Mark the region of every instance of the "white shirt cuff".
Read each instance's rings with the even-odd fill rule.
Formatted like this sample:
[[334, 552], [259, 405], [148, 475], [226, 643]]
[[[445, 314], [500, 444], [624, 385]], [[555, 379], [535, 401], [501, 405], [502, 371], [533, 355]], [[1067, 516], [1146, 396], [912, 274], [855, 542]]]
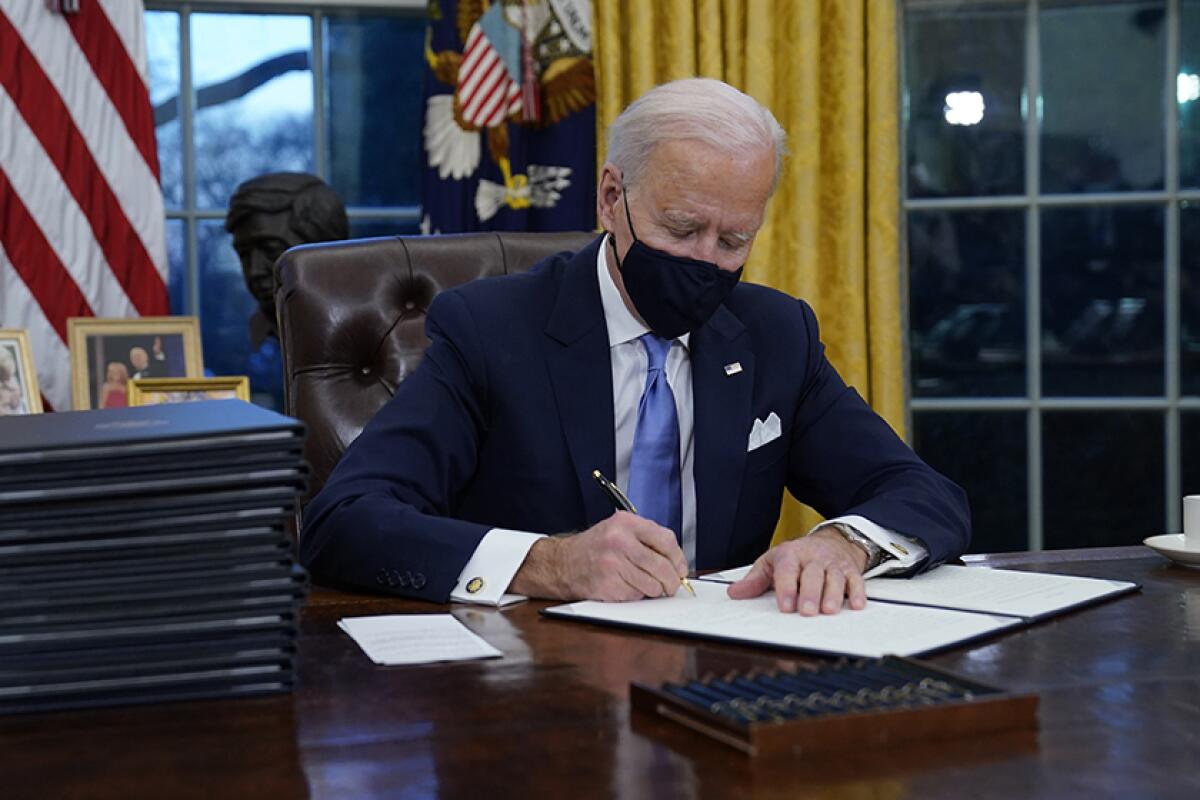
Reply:
[[506, 594], [506, 590], [527, 556], [529, 548], [544, 535], [498, 528], [494, 528], [486, 533], [460, 574], [457, 583], [450, 596], [452, 601], [501, 606], [526, 599], [523, 595]]
[[887, 558], [874, 568], [863, 574], [865, 579], [887, 574], [909, 571], [927, 556], [927, 550], [923, 545], [911, 538], [882, 527], [868, 519], [857, 515], [848, 515], [828, 520], [817, 526], [814, 530], [835, 523], [840, 523], [851, 527], [881, 547], [892, 558]]

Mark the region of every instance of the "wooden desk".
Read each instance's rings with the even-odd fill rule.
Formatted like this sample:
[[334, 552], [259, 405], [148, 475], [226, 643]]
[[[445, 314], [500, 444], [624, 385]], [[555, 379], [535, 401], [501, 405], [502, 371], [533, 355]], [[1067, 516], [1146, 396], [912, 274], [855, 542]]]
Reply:
[[302, 622], [299, 690], [292, 696], [0, 719], [0, 797], [435, 797], [746, 797], [933, 798], [1199, 797], [1200, 751], [1200, 572], [1177, 567], [1141, 547], [972, 558], [971, 563], [1139, 581], [1144, 592], [930, 658], [932, 662], [988, 683], [1042, 694], [1041, 729], [1037, 737], [965, 741], [952, 747], [914, 746], [887, 754], [762, 763], [665, 722], [629, 712], [629, 680], [657, 681], [734, 667], [791, 665], [808, 660], [754, 648], [619, 631], [539, 617], [535, 602], [502, 611], [455, 606], [452, 613], [506, 654], [501, 660], [416, 667], [376, 668], [334, 624], [342, 616], [397, 612], [439, 612], [444, 608], [383, 598], [315, 591]]

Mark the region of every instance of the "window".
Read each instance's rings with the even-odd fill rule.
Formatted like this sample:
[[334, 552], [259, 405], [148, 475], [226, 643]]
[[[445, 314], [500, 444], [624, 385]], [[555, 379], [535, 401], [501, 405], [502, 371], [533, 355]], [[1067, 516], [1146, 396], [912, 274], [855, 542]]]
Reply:
[[914, 445], [926, 460], [965, 486], [972, 501], [976, 534], [972, 550], [987, 551], [1133, 544], [1156, 532], [1180, 530], [1180, 496], [1200, 489], [1200, 119], [1200, 0], [983, 0], [972, 2], [905, 0], [903, 7], [903, 120]]
[[145, 14], [151, 84], [167, 223], [171, 313], [199, 315], [207, 371], [216, 375], [249, 375], [255, 401], [270, 407], [282, 408], [282, 371], [277, 342], [271, 339], [254, 345], [247, 325], [257, 306], [246, 287], [224, 220], [229, 196], [242, 181], [266, 172], [291, 171], [315, 173], [332, 186], [346, 203], [352, 237], [416, 232], [419, 224], [420, 112], [425, 24], [423, 1], [398, 0], [389, 7], [343, 4], [280, 6], [281, 12], [263, 4], [151, 2]]

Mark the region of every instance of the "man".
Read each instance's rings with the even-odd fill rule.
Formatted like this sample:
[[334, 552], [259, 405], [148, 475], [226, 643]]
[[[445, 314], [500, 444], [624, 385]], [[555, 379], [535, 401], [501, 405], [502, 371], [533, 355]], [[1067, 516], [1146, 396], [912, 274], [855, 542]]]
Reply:
[[132, 347], [129, 352], [130, 372], [131, 379], [168, 377], [168, 366], [160, 337], [155, 337], [152, 347], [153, 359], [144, 347], [136, 346]]
[[[581, 252], [549, 258], [526, 274], [472, 283], [441, 294], [428, 311], [430, 345], [423, 362], [350, 448], [306, 513], [300, 557], [318, 575], [424, 598], [496, 601], [504, 591], [542, 597], [623, 600], [674, 594], [687, 571], [756, 563], [751, 573], [728, 590], [737, 599], [773, 590], [780, 610], [808, 615], [864, 606], [864, 573], [925, 570], [963, 552], [969, 537], [968, 511], [961, 490], [922, 463], [838, 376], [826, 359], [809, 306], [768, 288], [737, 282], [778, 177], [785, 136], [768, 110], [717, 80], [689, 79], [657, 87], [627, 108], [610, 130], [609, 157], [600, 178], [596, 212], [606, 233]], [[832, 520], [807, 536], [768, 549], [785, 488]], [[627, 488], [642, 516], [616, 512], [591, 475], [595, 469]]]

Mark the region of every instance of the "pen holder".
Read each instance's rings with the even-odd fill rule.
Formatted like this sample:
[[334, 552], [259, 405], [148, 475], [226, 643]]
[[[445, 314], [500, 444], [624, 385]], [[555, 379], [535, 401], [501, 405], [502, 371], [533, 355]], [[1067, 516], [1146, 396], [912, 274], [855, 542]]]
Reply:
[[635, 681], [631, 686], [632, 707], [666, 718], [753, 756], [859, 751], [913, 743], [1037, 729], [1038, 696], [1031, 694], [1013, 694], [960, 677], [911, 659], [889, 656], [877, 659], [843, 660], [809, 670], [738, 673], [652, 687]]

